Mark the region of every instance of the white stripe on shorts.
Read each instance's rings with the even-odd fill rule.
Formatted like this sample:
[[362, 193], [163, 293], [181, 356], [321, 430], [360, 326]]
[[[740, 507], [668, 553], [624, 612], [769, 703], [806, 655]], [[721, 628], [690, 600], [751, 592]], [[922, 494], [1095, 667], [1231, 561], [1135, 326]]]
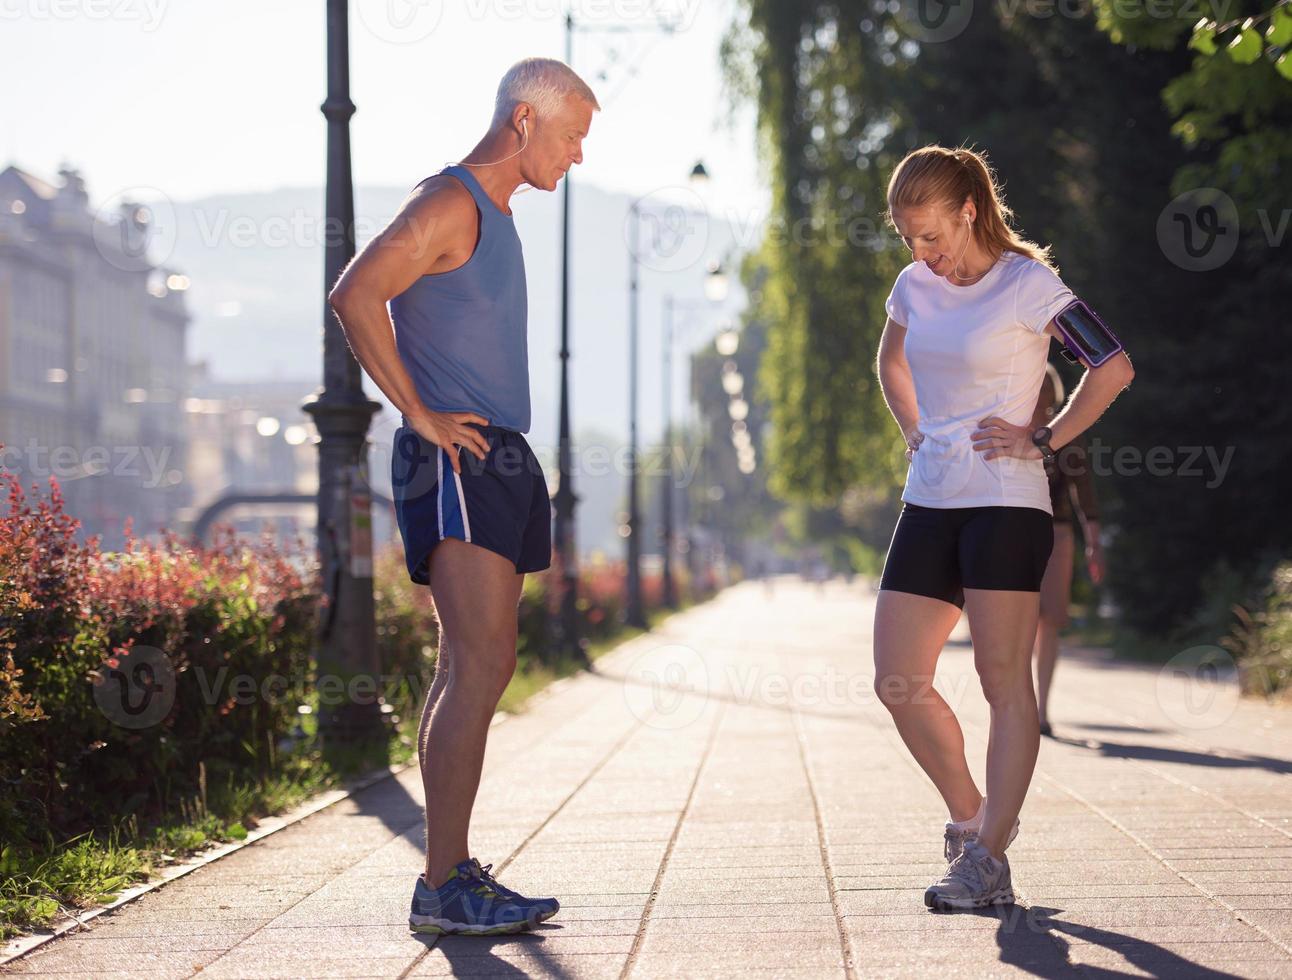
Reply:
[[436, 494], [437, 500], [438, 534], [439, 540], [444, 540], [444, 534], [443, 493], [442, 495], [443, 483], [443, 454], [442, 450], [436, 453], [437, 461], [437, 473]]
[[462, 515], [464, 534], [464, 539], [466, 543], [471, 543], [471, 532], [466, 503], [461, 479], [459, 474], [455, 471], [454, 473], [459, 501]]

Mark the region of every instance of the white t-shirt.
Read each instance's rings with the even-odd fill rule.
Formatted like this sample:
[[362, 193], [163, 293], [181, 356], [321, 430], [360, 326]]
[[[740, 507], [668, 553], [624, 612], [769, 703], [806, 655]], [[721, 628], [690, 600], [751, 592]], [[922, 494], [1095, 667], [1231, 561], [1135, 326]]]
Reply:
[[1005, 456], [988, 460], [973, 448], [971, 436], [982, 419], [995, 415], [1017, 425], [1029, 425], [1042, 387], [1051, 338], [1044, 331], [1054, 316], [1075, 298], [1066, 285], [1043, 263], [1007, 250], [982, 279], [968, 286], [955, 286], [929, 271], [924, 262], [914, 262], [901, 271], [885, 306], [890, 318], [907, 329], [904, 351], [912, 372], [919, 415], [918, 428], [925, 436], [909, 467], [902, 501], [929, 507], [1024, 506], [1052, 512], [1048, 482], [1042, 461]]

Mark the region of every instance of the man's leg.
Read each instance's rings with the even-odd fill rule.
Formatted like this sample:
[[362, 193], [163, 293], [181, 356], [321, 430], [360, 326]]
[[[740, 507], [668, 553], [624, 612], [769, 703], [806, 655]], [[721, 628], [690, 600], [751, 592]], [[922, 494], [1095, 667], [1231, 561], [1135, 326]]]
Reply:
[[421, 764], [427, 811], [427, 884], [436, 888], [448, 880], [457, 864], [469, 858], [468, 827], [481, 772], [488, 729], [499, 700], [515, 670], [518, 606], [523, 577], [510, 561], [495, 553], [450, 537], [437, 545], [431, 561], [430, 586], [443, 633], [451, 644], [451, 659], [441, 695], [428, 709], [429, 719]]
[[[445, 689], [451, 668], [451, 651], [447, 636], [440, 623], [438, 644], [433, 681], [426, 696], [419, 726], [417, 746], [419, 763], [424, 781], [429, 759], [428, 741], [434, 709]], [[430, 840], [430, 809], [425, 812], [426, 822], [426, 841]]]

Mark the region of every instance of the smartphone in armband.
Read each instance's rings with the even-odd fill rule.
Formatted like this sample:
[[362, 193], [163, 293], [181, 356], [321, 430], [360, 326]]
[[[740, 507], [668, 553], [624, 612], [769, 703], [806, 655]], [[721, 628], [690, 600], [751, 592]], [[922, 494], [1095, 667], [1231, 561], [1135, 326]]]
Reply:
[[1092, 367], [1099, 366], [1124, 349], [1124, 345], [1120, 341], [1086, 303], [1076, 299], [1055, 316], [1054, 321], [1065, 339], [1061, 353], [1070, 363], [1079, 363], [1083, 359]]

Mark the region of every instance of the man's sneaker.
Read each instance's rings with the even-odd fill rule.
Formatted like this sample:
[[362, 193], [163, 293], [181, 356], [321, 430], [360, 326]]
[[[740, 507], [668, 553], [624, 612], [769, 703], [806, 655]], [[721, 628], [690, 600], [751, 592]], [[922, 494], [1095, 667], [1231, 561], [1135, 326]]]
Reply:
[[551, 918], [560, 908], [559, 902], [555, 897], [533, 898], [528, 898], [513, 890], [506, 887], [492, 875], [492, 864], [481, 866], [477, 860], [473, 858], [468, 860], [479, 872], [480, 876], [484, 879], [498, 892], [505, 897], [519, 903], [535, 906], [538, 914], [537, 921], [541, 922]]
[[[945, 824], [944, 833], [944, 855], [948, 863], [953, 862], [962, 852], [966, 840], [977, 835], [980, 829], [958, 829], [949, 821]], [[1004, 847], [1009, 846], [1017, 836], [1020, 828], [1020, 821], [1016, 819]]]
[[936, 911], [951, 911], [1014, 903], [1008, 856], [998, 862], [974, 836], [964, 841], [963, 851], [952, 863], [943, 877], [925, 891], [924, 902], [927, 907]]
[[531, 929], [539, 924], [542, 907], [503, 895], [473, 858], [456, 865], [452, 878], [439, 888], [431, 888], [422, 876], [418, 878], [412, 900], [409, 921], [410, 929], [417, 932], [437, 934], [459, 934], [485, 936], [515, 933]]

